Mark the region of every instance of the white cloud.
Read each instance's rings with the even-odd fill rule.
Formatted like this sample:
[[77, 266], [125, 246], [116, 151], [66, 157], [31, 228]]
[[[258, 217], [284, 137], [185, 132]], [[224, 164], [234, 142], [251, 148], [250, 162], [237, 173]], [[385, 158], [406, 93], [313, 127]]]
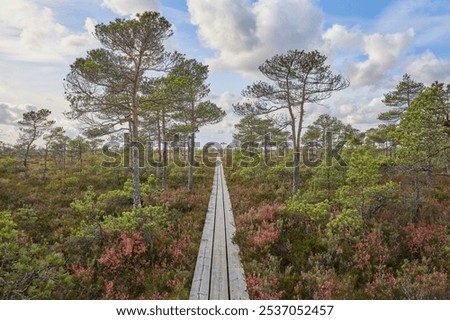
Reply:
[[55, 120], [55, 126], [61, 126], [65, 129], [68, 136], [72, 138], [79, 134], [81, 126], [76, 122], [69, 120], [53, 108], [45, 106], [38, 106], [30, 104], [17, 104], [0, 102], [0, 140], [9, 143], [14, 144], [19, 137], [19, 133], [20, 133], [18, 121], [23, 118], [23, 113], [44, 108], [48, 108], [52, 113], [48, 119]]
[[133, 15], [137, 13], [141, 13], [145, 11], [159, 11], [159, 0], [103, 0], [102, 6], [107, 8], [111, 10], [116, 14], [124, 16], [129, 15]]
[[329, 113], [335, 116], [343, 122], [351, 125], [361, 130], [366, 130], [379, 124], [379, 120], [377, 118], [380, 113], [386, 111], [386, 107], [382, 102], [382, 96], [369, 97], [362, 95], [352, 96], [356, 93], [352, 90], [351, 94], [346, 95], [342, 94], [332, 102], [334, 107], [329, 109]]
[[36, 106], [28, 104], [17, 105], [9, 103], [0, 102], [0, 124], [10, 126], [17, 126], [18, 121], [22, 119], [23, 113], [28, 112], [33, 110], [37, 110]]
[[8, 125], [14, 123], [12, 122], [16, 121], [16, 115], [12, 111], [10, 105], [5, 103], [0, 103], [0, 124], [4, 124]]
[[217, 1], [188, 1], [190, 11], [192, 15], [192, 22], [199, 26], [199, 35], [203, 43], [215, 49], [221, 49], [226, 44], [226, 49], [237, 50], [246, 50], [255, 45], [257, 40], [254, 36], [254, 32], [256, 27], [256, 22], [248, 2], [240, 0], [236, 1], [221, 0]]
[[232, 139], [232, 132], [234, 129], [234, 125], [239, 122], [240, 118], [234, 114], [232, 108], [232, 104], [239, 102], [241, 98], [236, 96], [232, 93], [226, 91], [218, 96], [211, 97], [211, 101], [217, 104], [218, 108], [219, 107], [227, 113], [226, 117], [220, 123], [206, 126], [200, 129], [199, 139], [204, 142], [209, 141], [220, 142], [226, 141], [230, 142]]
[[13, 127], [8, 125], [4, 125], [0, 124], [0, 142], [3, 142], [9, 144], [14, 145], [19, 136], [19, 131], [17, 127]]
[[9, 103], [0, 102], [0, 140], [7, 143], [14, 144], [19, 137], [19, 132], [18, 121], [22, 119], [23, 113], [37, 109], [33, 106], [29, 105], [16, 105]]
[[212, 71], [225, 70], [231, 70], [240, 72], [245, 75], [254, 76], [258, 74], [257, 69], [260, 64], [277, 53], [283, 53], [290, 49], [303, 49], [308, 50], [319, 49], [336, 62], [341, 63], [353, 86], [364, 86], [376, 84], [397, 66], [412, 44], [414, 33], [413, 29], [409, 29], [405, 32], [389, 33], [382, 34], [378, 33], [366, 34], [357, 28], [349, 29], [344, 26], [335, 24], [323, 33], [322, 28], [322, 12], [309, 0], [259, 0], [252, 4], [247, 0], [219, 0], [215, 1], [201, 0], [188, 0], [188, 4], [192, 23], [198, 26], [198, 34], [200, 39], [205, 46], [215, 51], [216, 56], [206, 60]]
[[248, 74], [254, 73], [259, 65], [266, 59], [278, 53], [282, 53], [290, 49], [314, 49], [321, 41], [322, 12], [308, 0], [260, 0], [252, 4], [247, 0], [187, 0], [192, 23], [198, 26], [198, 35], [205, 46], [216, 51], [217, 57], [207, 60], [213, 70], [233, 70]]
[[354, 51], [359, 52], [363, 50], [364, 46], [364, 35], [359, 29], [349, 30], [344, 26], [338, 24], [334, 24], [333, 26], [324, 32], [323, 37], [325, 44], [328, 49], [327, 51], [337, 50]]
[[450, 18], [449, 10], [450, 6], [448, 0], [414, 0], [406, 1], [402, 0], [392, 1], [392, 4], [386, 8], [382, 15], [379, 17], [378, 22], [374, 27], [381, 32], [394, 32], [404, 30], [407, 28], [413, 27], [416, 33], [416, 44], [423, 46], [441, 43], [450, 39], [450, 26], [449, 22]]
[[33, 62], [63, 62], [65, 57], [74, 55], [83, 51], [95, 42], [94, 38], [87, 32], [79, 33], [73, 33], [67, 27], [56, 21], [53, 10], [47, 7], [41, 7], [29, 0], [16, 0], [2, 3], [2, 9], [0, 12], [0, 54], [2, 54], [9, 60], [15, 60]]
[[421, 55], [414, 57], [407, 68], [407, 72], [415, 79], [428, 85], [435, 81], [438, 81], [446, 83], [450, 83], [450, 76], [449, 72], [450, 68], [450, 61], [445, 59], [438, 59], [431, 51], [427, 51]]
[[94, 35], [95, 31], [95, 27], [98, 23], [95, 19], [88, 17], [85, 20], [85, 24], [84, 26], [87, 31], [90, 35]]
[[350, 74], [350, 80], [352, 85], [357, 86], [373, 85], [383, 78], [391, 70], [396, 67], [401, 58], [412, 45], [412, 41], [414, 36], [414, 31], [411, 29], [404, 33], [396, 33], [383, 35], [378, 33], [364, 36], [364, 53], [368, 58], [364, 61], [360, 62], [349, 68]]

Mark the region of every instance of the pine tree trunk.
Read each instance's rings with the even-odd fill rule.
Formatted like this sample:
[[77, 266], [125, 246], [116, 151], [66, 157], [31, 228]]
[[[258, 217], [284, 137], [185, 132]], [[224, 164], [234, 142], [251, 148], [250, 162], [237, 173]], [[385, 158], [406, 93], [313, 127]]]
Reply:
[[44, 152], [44, 166], [42, 180], [45, 181], [46, 179], [46, 175], [48, 168], [47, 170], [48, 154], [48, 148], [47, 146]]
[[300, 172], [300, 151], [295, 149], [297, 149], [298, 148], [294, 148], [294, 164], [293, 183], [292, 194], [296, 194], [297, 193], [299, 188]]
[[302, 126], [303, 122], [304, 112], [303, 102], [300, 109], [300, 113], [297, 128], [297, 132], [295, 132], [295, 127], [293, 127], [293, 132], [295, 137], [294, 142], [294, 163], [293, 184], [292, 193], [295, 194], [297, 193], [299, 188], [300, 172], [300, 163], [301, 142], [300, 144], [301, 138]]
[[140, 187], [140, 178], [139, 157], [138, 136], [138, 132], [137, 123], [133, 122], [131, 125], [131, 169], [133, 185], [133, 207], [137, 209], [141, 206]]
[[157, 184], [158, 188], [161, 188], [162, 186], [162, 182], [160, 176], [161, 178], [161, 165], [160, 161], [157, 161], [156, 164], [156, 176]]
[[32, 144], [28, 144], [26, 150], [24, 157], [23, 165], [24, 167], [24, 180], [27, 182], [29, 182], [29, 177], [30, 177], [29, 173], [28, 162], [29, 153], [31, 145]]
[[167, 141], [164, 141], [163, 144], [163, 162], [162, 181], [162, 185], [163, 189], [167, 189], [168, 185], [168, 145]]
[[270, 139], [269, 135], [271, 134], [265, 133], [264, 135], [263, 142], [264, 158], [264, 162], [265, 166], [269, 166], [270, 158], [269, 151], [269, 147], [268, 143]]
[[188, 145], [188, 161], [189, 165], [188, 180], [188, 190], [190, 193], [193, 189], [193, 172], [195, 157], [195, 134], [193, 131], [189, 137], [190, 141]]
[[162, 112], [162, 143], [163, 147], [162, 156], [162, 162], [163, 166], [162, 175], [162, 188], [166, 190], [168, 186], [168, 148], [166, 124], [165, 109], [163, 109]]
[[163, 165], [162, 164], [163, 160], [162, 159], [162, 140], [161, 127], [159, 119], [158, 118], [157, 125], [157, 130], [158, 150], [158, 161], [156, 167], [156, 172], [157, 184], [160, 189], [163, 185], [162, 171], [161, 169]]
[[81, 173], [83, 169], [82, 151], [82, 147], [80, 143], [79, 150], [79, 155], [78, 153], [79, 159], [79, 172]]

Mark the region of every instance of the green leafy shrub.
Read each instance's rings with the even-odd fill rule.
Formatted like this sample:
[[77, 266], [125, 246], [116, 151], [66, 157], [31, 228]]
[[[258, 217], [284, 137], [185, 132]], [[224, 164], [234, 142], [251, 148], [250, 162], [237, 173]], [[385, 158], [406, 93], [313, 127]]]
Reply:
[[18, 163], [17, 159], [16, 159], [12, 157], [6, 157], [0, 160], [0, 172], [5, 173], [16, 173], [17, 171]]
[[61, 254], [52, 250], [52, 248], [33, 243], [27, 238], [23, 232], [19, 231], [11, 213], [3, 210], [0, 214], [0, 259], [0, 295], [2, 299], [60, 299], [65, 298], [72, 285], [71, 277], [66, 272], [64, 266], [64, 260]]
[[326, 222], [331, 218], [330, 210], [331, 206], [328, 200], [326, 200], [316, 203], [310, 203], [303, 199], [303, 197], [299, 195], [295, 195], [287, 200], [286, 204], [285, 213], [292, 215], [300, 215], [304, 217], [313, 222]]

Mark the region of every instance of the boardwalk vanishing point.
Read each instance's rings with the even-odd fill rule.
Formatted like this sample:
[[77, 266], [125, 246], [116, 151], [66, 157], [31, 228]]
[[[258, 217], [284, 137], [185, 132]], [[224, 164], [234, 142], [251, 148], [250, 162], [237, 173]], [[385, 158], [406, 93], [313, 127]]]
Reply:
[[239, 248], [232, 240], [235, 230], [235, 225], [230, 198], [224, 175], [223, 166], [220, 158], [217, 158], [212, 191], [204, 227], [194, 274], [190, 295], [191, 300], [249, 300], [244, 272], [239, 255]]

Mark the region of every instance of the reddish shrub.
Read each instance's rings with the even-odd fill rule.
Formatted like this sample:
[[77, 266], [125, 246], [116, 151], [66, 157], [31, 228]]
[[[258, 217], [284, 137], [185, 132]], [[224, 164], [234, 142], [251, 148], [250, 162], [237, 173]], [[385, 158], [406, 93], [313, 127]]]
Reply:
[[301, 272], [300, 282], [294, 287], [294, 291], [298, 291], [297, 295], [301, 298], [306, 299], [322, 300], [339, 299], [347, 299], [351, 293], [350, 289], [354, 285], [350, 278], [340, 278], [333, 269], [324, 268], [318, 265], [314, 265], [309, 272]]
[[111, 238], [109, 247], [105, 248], [102, 255], [98, 260], [99, 264], [103, 267], [101, 270], [101, 276], [105, 279], [104, 290], [104, 294], [103, 298], [108, 299], [127, 299], [130, 297], [135, 297], [138, 293], [139, 289], [145, 282], [145, 269], [148, 265], [147, 259], [143, 255], [147, 250], [147, 245], [143, 243], [143, 237], [137, 232], [129, 235], [122, 231], [118, 239]]
[[410, 253], [414, 255], [418, 254], [425, 257], [442, 256], [444, 255], [439, 253], [450, 243], [450, 236], [448, 235], [444, 226], [437, 224], [432, 224], [422, 221], [416, 224], [410, 223], [405, 227], [403, 229], [406, 235], [406, 245]]
[[254, 300], [278, 300], [282, 298], [284, 294], [284, 290], [280, 290], [278, 280], [275, 276], [264, 276], [258, 273], [253, 272], [247, 276], [247, 286], [250, 298]]
[[190, 248], [192, 244], [192, 238], [190, 235], [186, 235], [178, 239], [173, 239], [166, 249], [164, 255], [169, 263], [170, 268], [181, 270], [190, 270], [190, 265], [192, 261], [191, 257], [189, 256]]
[[420, 262], [416, 260], [411, 262], [406, 260], [397, 278], [398, 281], [397, 286], [399, 291], [407, 299], [450, 299], [450, 283], [447, 272], [442, 268], [437, 270], [432, 267], [429, 260], [424, 259]]
[[352, 259], [355, 267], [360, 270], [367, 270], [371, 267], [378, 265], [385, 265], [390, 258], [389, 248], [387, 248], [386, 244], [383, 240], [383, 232], [380, 230], [374, 230], [370, 232], [355, 245], [355, 252]]
[[365, 291], [371, 299], [395, 299], [395, 288], [398, 282], [397, 280], [391, 272], [378, 271], [375, 275], [373, 280], [366, 284]]
[[241, 247], [249, 250], [254, 253], [269, 252], [271, 246], [277, 242], [281, 233], [281, 220], [277, 218], [278, 211], [283, 206], [279, 204], [268, 205], [266, 204], [258, 208], [251, 208], [244, 214], [237, 217], [236, 221], [237, 229], [242, 238], [240, 242]]

